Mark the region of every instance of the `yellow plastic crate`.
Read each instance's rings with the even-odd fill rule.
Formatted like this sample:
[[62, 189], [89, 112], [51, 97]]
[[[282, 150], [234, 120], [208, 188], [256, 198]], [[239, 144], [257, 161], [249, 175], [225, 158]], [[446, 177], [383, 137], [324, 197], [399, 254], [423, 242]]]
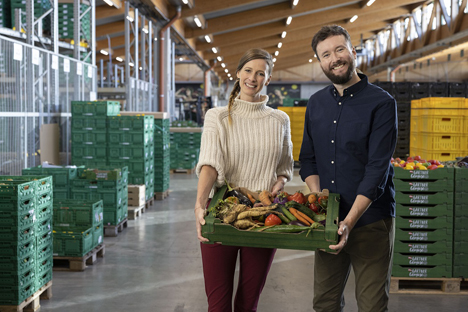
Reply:
[[462, 108], [422, 108], [421, 110], [420, 108], [419, 116], [461, 116], [465, 115], [466, 111], [466, 109]]
[[[420, 132], [414, 132], [416, 133], [411, 132], [410, 135], [410, 150], [413, 149], [417, 149], [422, 147], [422, 143], [421, 134]], [[410, 155], [412, 155], [411, 152]]]
[[463, 116], [422, 116], [418, 118], [418, 131], [422, 132], [443, 133], [462, 133], [463, 129]]
[[454, 151], [458, 151], [462, 150], [462, 141], [466, 139], [463, 134], [452, 134], [454, 133], [449, 134], [437, 133], [438, 134], [430, 133], [422, 133], [420, 141], [417, 145], [417, 147], [427, 150], [439, 150], [449, 152]]
[[464, 115], [466, 116], [463, 116], [463, 120], [464, 128], [463, 133], [464, 133], [468, 135], [468, 115]]
[[414, 108], [421, 108], [421, 100], [419, 99], [417, 100], [412, 100], [411, 102], [411, 106], [412, 110]]
[[416, 132], [417, 132], [421, 131], [420, 124], [421, 126], [420, 117], [418, 116], [411, 116], [410, 123], [411, 121], [411, 127], [410, 129], [411, 133]]
[[291, 130], [294, 131], [303, 132], [304, 127], [304, 123], [296, 122], [295, 122], [291, 124]]
[[293, 112], [293, 108], [295, 107], [278, 107], [279, 110], [283, 111], [290, 116], [291, 116]]
[[419, 155], [423, 158], [427, 160], [436, 159], [434, 160], [445, 161], [450, 161], [455, 160], [457, 156], [458, 157], [466, 156], [468, 151], [457, 151], [435, 150], [431, 150], [421, 149], [418, 154], [413, 154], [415, 155]]
[[428, 98], [425, 98], [421, 99], [421, 108], [465, 108], [465, 98], [461, 98], [439, 97], [432, 97]]
[[422, 111], [420, 108], [413, 108], [412, 106], [411, 111], [411, 118], [421, 115]]
[[305, 115], [306, 109], [306, 107], [293, 107], [292, 110], [293, 113], [299, 113]]

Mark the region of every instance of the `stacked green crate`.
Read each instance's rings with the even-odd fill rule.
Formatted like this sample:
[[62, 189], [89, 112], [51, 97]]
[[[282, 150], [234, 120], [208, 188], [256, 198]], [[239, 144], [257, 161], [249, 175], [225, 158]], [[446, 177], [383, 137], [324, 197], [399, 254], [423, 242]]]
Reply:
[[[58, 23], [59, 37], [63, 39], [74, 39], [74, 3], [58, 3], [58, 9], [59, 19]], [[89, 43], [91, 36], [91, 11], [89, 10], [82, 18], [80, 21], [80, 25], [81, 29], [80, 38], [88, 41]], [[81, 3], [80, 6], [80, 16], [89, 8], [89, 5]]]
[[54, 202], [54, 220], [53, 243], [53, 250], [54, 256], [82, 256], [89, 252], [102, 243], [103, 239], [103, 200], [63, 200]]
[[95, 101], [91, 102], [83, 101], [71, 101], [72, 119], [71, 135], [72, 149], [72, 164], [77, 165], [83, 165], [89, 167], [99, 167], [107, 165], [108, 151], [107, 145], [108, 141], [107, 122], [107, 116], [115, 116], [119, 114], [120, 110], [120, 103], [117, 101]]
[[455, 168], [455, 197], [454, 220], [454, 234], [453, 265], [453, 277], [461, 277], [468, 278], [468, 264], [467, 260], [468, 254], [468, 168]]
[[[26, 4], [27, 0], [10, 0], [11, 17], [11, 23], [14, 24], [15, 13], [15, 9], [21, 9], [22, 14], [21, 15], [21, 21], [24, 29], [26, 24]], [[51, 4], [49, 0], [34, 0], [34, 18], [38, 18], [44, 14], [48, 10], [51, 8]], [[44, 18], [42, 26], [43, 30], [50, 30], [50, 18]]]
[[52, 178], [43, 176], [0, 176], [0, 183], [0, 305], [17, 305], [23, 301], [52, 279], [52, 200], [53, 196], [52, 185]]
[[454, 168], [441, 168], [434, 170], [405, 170], [401, 168], [395, 168], [395, 176], [394, 180], [396, 193], [396, 204], [395, 239], [392, 275], [398, 277], [412, 277], [431, 278], [452, 277], [453, 224], [454, 186]]
[[146, 188], [146, 200], [151, 199], [154, 195], [154, 116], [117, 116], [108, 118], [108, 165], [115, 168], [124, 166], [128, 166], [129, 175], [128, 176], [128, 183], [140, 185], [144, 184]]
[[171, 169], [177, 170], [178, 169], [185, 169], [189, 170], [194, 169], [198, 161], [201, 139], [201, 128], [171, 128], [170, 137], [171, 135], [170, 148], [170, 155], [171, 159], [170, 164]]
[[0, 27], [12, 28], [11, 27], [11, 15], [10, 0], [0, 0]]
[[[94, 201], [103, 200], [103, 217], [104, 225], [117, 225], [125, 219], [128, 215], [128, 167], [123, 167], [119, 169], [115, 169], [112, 167], [101, 167], [98, 169], [86, 169], [85, 178], [81, 178], [73, 180], [72, 194], [72, 198], [76, 200], [90, 200]], [[115, 174], [109, 173], [114, 172]]]
[[52, 176], [53, 180], [53, 196], [55, 200], [62, 199], [69, 199], [71, 195], [71, 180], [77, 178], [77, 172], [78, 168], [76, 166], [70, 167], [44, 167], [40, 165], [36, 167], [27, 168], [22, 170], [22, 175], [43, 175]]
[[169, 189], [170, 175], [170, 160], [171, 162], [170, 153], [170, 119], [156, 119], [155, 117], [154, 124], [154, 192], [164, 192]]

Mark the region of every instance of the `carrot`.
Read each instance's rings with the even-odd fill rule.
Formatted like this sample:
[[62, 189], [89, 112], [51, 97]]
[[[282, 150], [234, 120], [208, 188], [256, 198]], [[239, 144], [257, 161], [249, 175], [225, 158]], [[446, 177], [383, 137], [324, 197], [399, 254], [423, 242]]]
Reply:
[[252, 204], [255, 204], [256, 200], [255, 199], [251, 194], [247, 193], [247, 195]]
[[315, 223], [315, 221], [314, 221], [308, 216], [302, 212], [298, 210], [297, 209], [297, 213], [302, 217], [305, 219], [311, 224]]
[[289, 208], [289, 211], [301, 222], [309, 226], [312, 224], [309, 222], [298, 213], [299, 211], [294, 208]]
[[272, 204], [272, 194], [267, 190], [263, 190], [259, 195], [259, 199], [264, 205], [268, 205], [267, 206]]

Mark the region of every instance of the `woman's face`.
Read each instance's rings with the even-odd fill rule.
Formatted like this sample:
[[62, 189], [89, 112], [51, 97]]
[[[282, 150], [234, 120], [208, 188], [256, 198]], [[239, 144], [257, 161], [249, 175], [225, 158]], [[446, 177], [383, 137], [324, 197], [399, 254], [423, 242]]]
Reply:
[[262, 59], [256, 59], [250, 61], [243, 66], [241, 70], [237, 72], [237, 78], [239, 78], [240, 92], [240, 99], [251, 102], [257, 102], [261, 100], [260, 93], [264, 86], [268, 85], [271, 77], [268, 74], [268, 65], [266, 61]]

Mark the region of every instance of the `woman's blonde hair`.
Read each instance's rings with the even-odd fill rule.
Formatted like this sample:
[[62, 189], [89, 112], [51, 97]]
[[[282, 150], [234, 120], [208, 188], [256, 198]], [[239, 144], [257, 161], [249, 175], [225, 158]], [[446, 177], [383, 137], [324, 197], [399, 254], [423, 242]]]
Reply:
[[[267, 71], [268, 76], [271, 76], [273, 66], [273, 62], [272, 57], [268, 52], [262, 49], [254, 48], [246, 51], [239, 61], [236, 71], [236, 74], [244, 67], [246, 63], [256, 59], [262, 59], [266, 61], [268, 66], [268, 73]], [[229, 99], [228, 107], [229, 117], [229, 122], [231, 122], [231, 110], [234, 103], [235, 98], [236, 98], [240, 91], [240, 86], [239, 79], [236, 79], [232, 90]]]

